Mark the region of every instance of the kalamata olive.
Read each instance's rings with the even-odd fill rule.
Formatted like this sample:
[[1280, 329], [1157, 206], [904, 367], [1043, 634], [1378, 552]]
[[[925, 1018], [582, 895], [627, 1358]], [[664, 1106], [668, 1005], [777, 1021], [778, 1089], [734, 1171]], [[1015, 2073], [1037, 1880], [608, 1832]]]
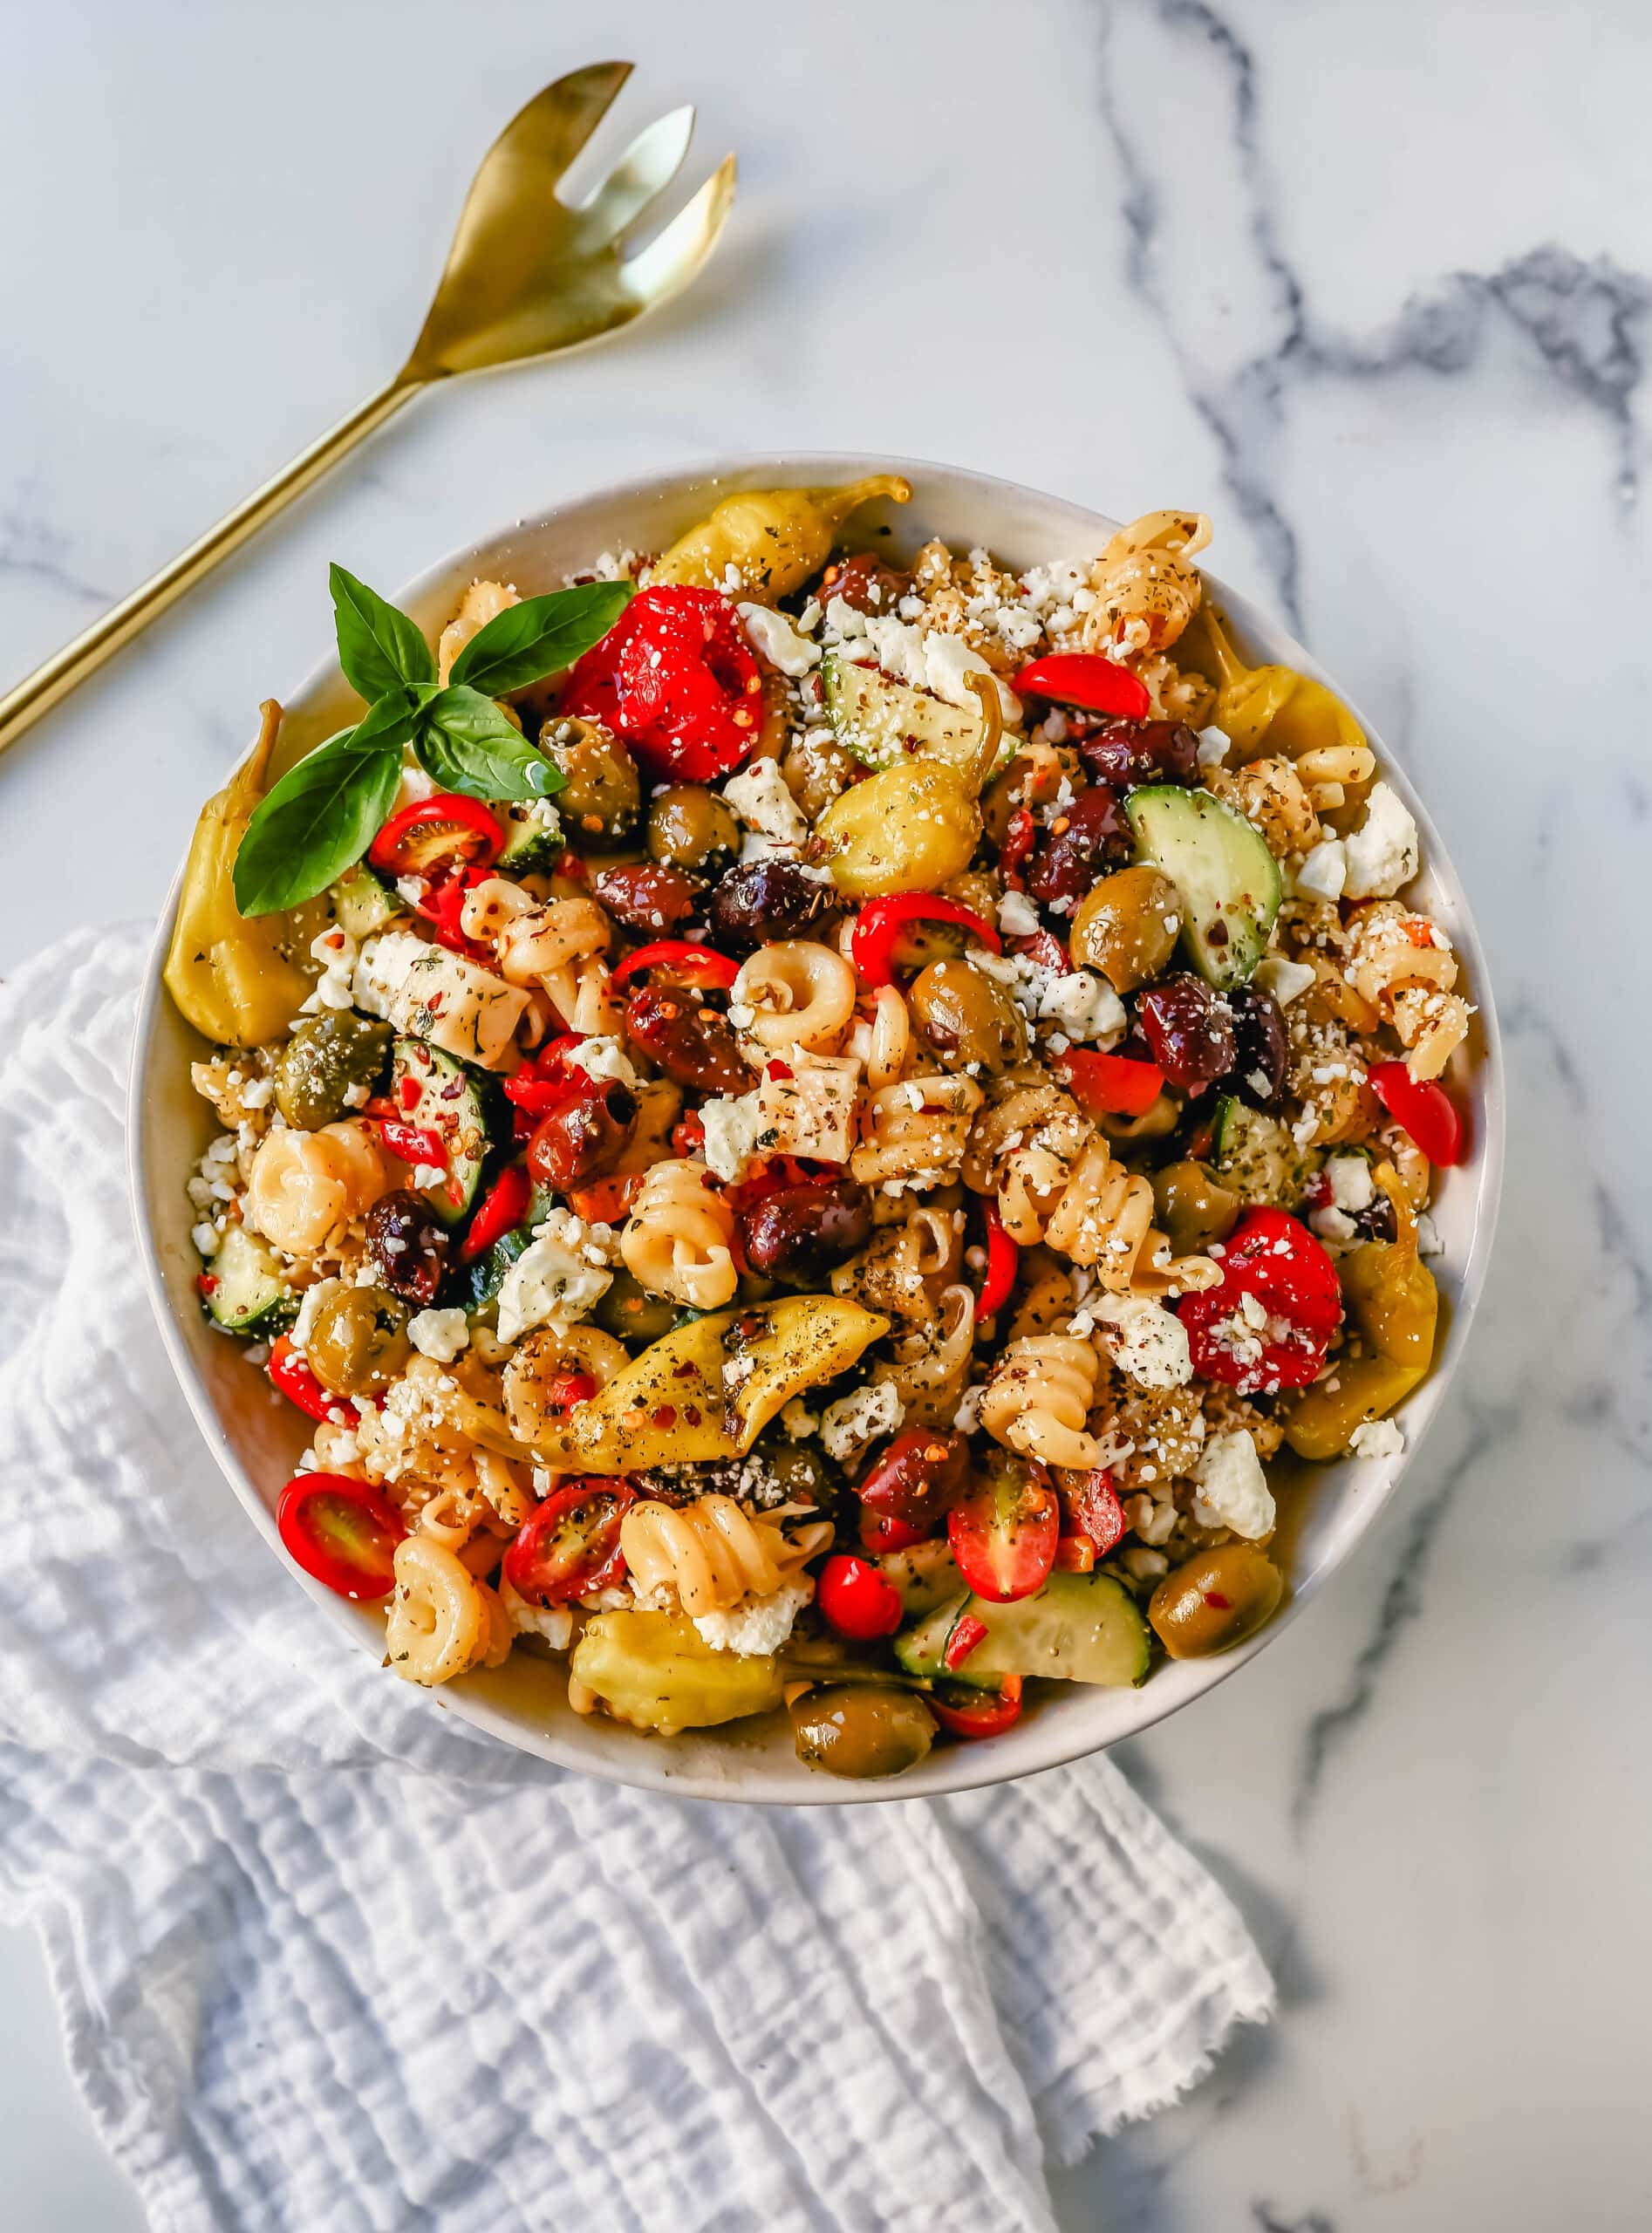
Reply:
[[646, 845], [652, 859], [662, 865], [709, 876], [738, 857], [741, 830], [733, 812], [723, 799], [703, 784], [668, 785], [652, 799], [648, 812]]
[[628, 1269], [616, 1267], [607, 1290], [593, 1309], [593, 1319], [604, 1330], [626, 1343], [649, 1343], [668, 1332], [677, 1317], [679, 1306], [670, 1299], [653, 1295], [643, 1288]]
[[747, 862], [728, 871], [713, 890], [707, 912], [713, 943], [741, 953], [762, 944], [802, 937], [817, 923], [833, 899], [830, 887], [809, 876], [796, 864], [781, 860]]
[[702, 889], [680, 870], [645, 864], [624, 864], [603, 870], [595, 879], [595, 894], [606, 911], [620, 923], [647, 936], [657, 937], [671, 932], [695, 910]]
[[671, 1081], [715, 1095], [742, 1095], [752, 1088], [753, 1075], [725, 1018], [700, 1004], [695, 994], [649, 986], [631, 995], [626, 1012], [626, 1033]]
[[788, 1708], [797, 1757], [806, 1765], [844, 1778], [866, 1779], [898, 1774], [918, 1764], [926, 1756], [933, 1738], [935, 1723], [918, 1697], [903, 1690], [853, 1683], [804, 1692]]
[[1095, 884], [1080, 903], [1073, 917], [1069, 944], [1073, 960], [1100, 971], [1121, 995], [1154, 979], [1170, 960], [1180, 928], [1181, 900], [1174, 884], [1157, 869], [1143, 864], [1119, 869]]
[[383, 1287], [417, 1308], [433, 1302], [447, 1263], [448, 1235], [420, 1194], [399, 1188], [380, 1197], [369, 1211], [365, 1223], [366, 1244]]
[[874, 552], [861, 552], [828, 567], [816, 593], [823, 606], [836, 596], [861, 613], [890, 616], [915, 586], [912, 573], [891, 566]]
[[602, 1078], [572, 1090], [537, 1122], [528, 1145], [527, 1160], [530, 1173], [546, 1185], [559, 1190], [579, 1185], [611, 1169], [629, 1142], [637, 1116], [637, 1098], [630, 1089], [617, 1080]]
[[369, 1395], [387, 1387], [406, 1364], [411, 1348], [406, 1329], [409, 1313], [404, 1302], [383, 1287], [343, 1287], [321, 1301], [305, 1341], [305, 1356], [312, 1370], [326, 1389], [341, 1395]]
[[856, 1492], [864, 1507], [879, 1518], [890, 1518], [922, 1530], [932, 1526], [951, 1506], [961, 1500], [967, 1490], [968, 1444], [965, 1435], [948, 1430], [917, 1429], [902, 1431], [887, 1446], [857, 1485]]
[[301, 1021], [276, 1063], [274, 1076], [276, 1103], [287, 1123], [299, 1130], [316, 1130], [352, 1114], [352, 1088], [372, 1089], [387, 1062], [393, 1034], [389, 1023], [365, 1019], [348, 1010], [327, 1010]]
[[1156, 1222], [1169, 1238], [1174, 1255], [1202, 1254], [1214, 1242], [1225, 1240], [1237, 1222], [1241, 1206], [1240, 1198], [1224, 1185], [1202, 1164], [1193, 1160], [1182, 1160], [1162, 1166], [1152, 1177]]
[[960, 1071], [974, 1064], [992, 1075], [1027, 1059], [1028, 1030], [1021, 1012], [1002, 987], [964, 959], [946, 959], [930, 963], [913, 981], [907, 996], [911, 1022], [923, 1040], [949, 1069]]
[[1234, 1065], [1234, 1029], [1227, 1007], [1202, 979], [1184, 971], [1165, 977], [1142, 994], [1137, 1004], [1137, 1019], [1153, 1058], [1170, 1082], [1184, 1088], [1204, 1086], [1226, 1076]]
[[1239, 1097], [1259, 1109], [1276, 1107], [1283, 1093], [1289, 1060], [1287, 1028], [1283, 1014], [1276, 1000], [1264, 989], [1253, 984], [1239, 988], [1226, 997], [1232, 1018], [1235, 1053], [1231, 1086]]
[[1113, 791], [1105, 785], [1095, 785], [1080, 795], [1041, 830], [1027, 872], [1027, 888], [1041, 903], [1078, 902], [1109, 866], [1127, 860], [1134, 846], [1131, 832]]
[[637, 768], [623, 744], [593, 721], [552, 716], [541, 732], [540, 746], [565, 777], [565, 787], [556, 795], [556, 804], [565, 829], [572, 838], [619, 838], [636, 823], [640, 807], [640, 783]]
[[1191, 783], [1197, 775], [1198, 740], [1194, 731], [1184, 724], [1163, 721], [1134, 722], [1121, 720], [1108, 722], [1079, 744], [1080, 755], [1095, 778], [1123, 788], [1148, 783]]
[[766, 1277], [816, 1281], [864, 1246], [871, 1233], [871, 1201], [864, 1185], [848, 1178], [782, 1185], [765, 1194], [740, 1212], [739, 1221], [744, 1253], [753, 1271]]
[[1170, 1656], [1180, 1659], [1207, 1656], [1229, 1649], [1260, 1629], [1277, 1609], [1285, 1588], [1280, 1572], [1261, 1551], [1246, 1543], [1234, 1543], [1197, 1554], [1166, 1576], [1156, 1588], [1149, 1607], [1149, 1618]]

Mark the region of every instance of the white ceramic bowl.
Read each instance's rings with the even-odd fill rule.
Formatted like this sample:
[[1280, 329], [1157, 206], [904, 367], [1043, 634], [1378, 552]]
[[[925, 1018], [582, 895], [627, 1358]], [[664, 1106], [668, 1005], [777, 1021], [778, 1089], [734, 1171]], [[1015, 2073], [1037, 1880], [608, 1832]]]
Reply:
[[[847, 1783], [804, 1769], [795, 1758], [784, 1716], [662, 1741], [566, 1708], [561, 1669], [519, 1650], [503, 1670], [479, 1672], [431, 1696], [465, 1719], [544, 1759], [628, 1784], [686, 1794], [762, 1803], [855, 1803], [935, 1794], [1006, 1780], [1083, 1756], [1138, 1732], [1212, 1689], [1264, 1648], [1343, 1561], [1375, 1519], [1418, 1449], [1457, 1368], [1485, 1276], [1499, 1189], [1503, 1145], [1497, 1032], [1485, 963], [1459, 884], [1427, 814], [1365, 714], [1359, 714], [1388, 776], [1416, 815], [1424, 845], [1421, 892], [1458, 948], [1478, 1014], [1473, 1042], [1455, 1065], [1454, 1085], [1470, 1110], [1471, 1159], [1442, 1175], [1432, 1212], [1445, 1252], [1435, 1267], [1447, 1302], [1443, 1344], [1431, 1375], [1399, 1411], [1407, 1451], [1397, 1462], [1340, 1461], [1285, 1498], [1306, 1500], [1294, 1532], [1291, 1601], [1270, 1626], [1240, 1649], [1216, 1659], [1163, 1664], [1139, 1691], [1067, 1686], [1039, 1703], [1013, 1731], [981, 1745], [939, 1746], [918, 1768], [889, 1782]], [[1065, 501], [959, 469], [886, 458], [816, 454], [727, 461], [570, 500], [437, 563], [398, 598], [433, 638], [472, 578], [494, 576], [537, 593], [605, 550], [662, 548], [731, 488], [842, 483], [888, 469], [906, 473], [916, 492], [910, 506], [869, 508], [856, 529], [905, 557], [936, 533], [958, 548], [985, 545], [1018, 570], [1059, 557], [1093, 557], [1117, 523]], [[290, 1578], [362, 1644], [361, 1682], [381, 1682], [382, 1622], [303, 1576], [280, 1549], [272, 1517], [277, 1493], [307, 1439], [306, 1424], [242, 1359], [240, 1346], [208, 1330], [198, 1307], [185, 1176], [217, 1124], [189, 1085], [188, 1064], [202, 1044], [175, 1013], [160, 982], [173, 915], [170, 904], [157, 935], [139, 1023], [131, 1083], [130, 1154], [134, 1209], [157, 1316], [182, 1389], [228, 1481]], [[331, 658], [287, 701], [283, 763], [352, 719], [354, 701]], [[1217, 584], [1221, 602], [1249, 654], [1329, 679], [1278, 625]], [[249, 700], [263, 693], [266, 678], [249, 674]]]

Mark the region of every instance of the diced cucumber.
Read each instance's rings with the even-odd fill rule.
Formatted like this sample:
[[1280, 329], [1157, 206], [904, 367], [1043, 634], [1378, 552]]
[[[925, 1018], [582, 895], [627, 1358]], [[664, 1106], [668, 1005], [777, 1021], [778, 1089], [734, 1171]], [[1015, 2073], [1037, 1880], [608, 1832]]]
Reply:
[[971, 1596], [967, 1590], [958, 1590], [915, 1623], [895, 1635], [893, 1649], [898, 1664], [911, 1676], [934, 1681], [946, 1673], [943, 1656], [947, 1636]]
[[1117, 1686], [1138, 1684], [1149, 1671], [1149, 1628], [1133, 1599], [1116, 1578], [1100, 1570], [1083, 1574], [1058, 1570], [1032, 1595], [1004, 1604], [972, 1595], [962, 1611], [981, 1621], [989, 1632], [951, 1677], [989, 1686], [1007, 1674], [1056, 1678], [1093, 1684]]
[[949, 1542], [942, 1537], [881, 1555], [877, 1562], [881, 1571], [899, 1593], [906, 1616], [914, 1619], [932, 1610], [946, 1598], [956, 1596], [964, 1588]]
[[229, 1225], [205, 1272], [209, 1284], [202, 1296], [208, 1315], [221, 1329], [241, 1336], [280, 1332], [296, 1315], [299, 1301], [267, 1243], [242, 1225]]
[[457, 1059], [422, 1040], [399, 1035], [393, 1045], [391, 1094], [400, 1123], [438, 1133], [444, 1147], [446, 1177], [441, 1184], [421, 1188], [422, 1197], [442, 1221], [454, 1224], [471, 1208], [491, 1140], [482, 1085]]
[[[829, 720], [836, 740], [864, 763], [880, 769], [908, 757], [934, 760], [966, 768], [972, 766], [981, 740], [980, 717], [973, 708], [961, 708], [892, 679], [876, 667], [856, 664], [829, 653], [822, 663], [822, 678]], [[997, 764], [1002, 766], [1013, 754], [1015, 740], [1007, 738]]]
[[399, 915], [406, 912], [399, 896], [363, 863], [357, 863], [333, 884], [330, 894], [337, 922], [347, 934], [359, 941], [381, 931]]
[[561, 821], [555, 808], [549, 801], [536, 800], [523, 803], [495, 804], [494, 809], [507, 830], [507, 840], [495, 866], [511, 877], [550, 870], [566, 847]]
[[1182, 940], [1198, 972], [1218, 991], [1232, 990], [1248, 980], [1265, 953], [1282, 895], [1279, 868], [1259, 832], [1208, 791], [1172, 785], [1140, 786], [1130, 793], [1125, 802], [1139, 860], [1159, 869], [1177, 887], [1182, 905]]
[[1291, 1209], [1300, 1200], [1314, 1159], [1300, 1151], [1287, 1126], [1269, 1114], [1252, 1109], [1235, 1096], [1225, 1096], [1219, 1101], [1212, 1125], [1212, 1166], [1223, 1185], [1246, 1204], [1278, 1205]]

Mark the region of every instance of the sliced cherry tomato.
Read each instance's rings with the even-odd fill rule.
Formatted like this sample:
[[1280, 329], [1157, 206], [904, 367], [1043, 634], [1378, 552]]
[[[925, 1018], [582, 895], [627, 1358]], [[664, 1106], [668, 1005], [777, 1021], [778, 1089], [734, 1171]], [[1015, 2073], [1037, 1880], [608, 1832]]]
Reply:
[[319, 1422], [330, 1422], [343, 1415], [341, 1399], [323, 1388], [288, 1335], [283, 1334], [273, 1341], [267, 1369], [269, 1377], [276, 1389], [309, 1417]]
[[461, 1261], [472, 1260], [522, 1223], [531, 1200], [531, 1184], [525, 1168], [518, 1164], [507, 1168], [487, 1192], [474, 1214], [459, 1251]]
[[1051, 1064], [1084, 1111], [1091, 1115], [1139, 1116], [1151, 1106], [1163, 1089], [1164, 1075], [1156, 1064], [1093, 1049], [1069, 1048]]
[[1233, 1229], [1221, 1257], [1223, 1280], [1213, 1288], [1183, 1295], [1174, 1307], [1187, 1330], [1195, 1373], [1232, 1386], [1245, 1396], [1307, 1385], [1316, 1377], [1343, 1314], [1336, 1268], [1322, 1246], [1300, 1220], [1279, 1209], [1254, 1209]]
[[973, 1315], [976, 1323], [994, 1316], [1009, 1299], [1016, 1280], [1020, 1259], [1020, 1248], [1005, 1230], [996, 1204], [989, 1200], [983, 1205], [986, 1237], [986, 1265], [982, 1284], [975, 1300]]
[[1096, 1554], [1104, 1554], [1115, 1547], [1126, 1532], [1127, 1522], [1110, 1473], [1102, 1468], [1089, 1472], [1067, 1472], [1061, 1476], [1062, 1486], [1068, 1510], [1082, 1539], [1089, 1544]]
[[638, 974], [661, 969], [672, 984], [703, 990], [729, 990], [738, 976], [739, 965], [732, 959], [700, 944], [678, 939], [662, 939], [638, 947], [611, 971], [611, 984], [616, 989]]
[[850, 1554], [834, 1554], [821, 1570], [816, 1601], [829, 1625], [840, 1635], [867, 1642], [894, 1633], [905, 1614], [899, 1592], [875, 1564]]
[[380, 1137], [386, 1150], [403, 1162], [446, 1169], [448, 1160], [447, 1147], [440, 1133], [433, 1128], [415, 1125], [397, 1118], [382, 1118], [378, 1121]]
[[393, 1551], [408, 1532], [398, 1511], [373, 1487], [348, 1475], [312, 1472], [295, 1475], [282, 1490], [276, 1507], [276, 1527], [287, 1552], [307, 1574], [339, 1595], [363, 1601], [386, 1596], [394, 1587]]
[[567, 1199], [575, 1214], [586, 1222], [618, 1225], [624, 1221], [644, 1183], [645, 1173], [611, 1173], [567, 1190]]
[[368, 852], [372, 864], [387, 876], [417, 875], [434, 878], [457, 868], [486, 865], [496, 858], [505, 842], [505, 831], [494, 814], [479, 800], [445, 791], [411, 804], [393, 816], [379, 830]]
[[1024, 667], [1014, 676], [1013, 686], [1018, 695], [1034, 695], [1118, 718], [1144, 721], [1151, 713], [1151, 697], [1145, 685], [1133, 673], [1109, 659], [1096, 653], [1069, 652], [1051, 654]]
[[503, 1556], [503, 1574], [525, 1601], [543, 1606], [561, 1603], [614, 1585], [626, 1570], [618, 1539], [625, 1512], [636, 1499], [637, 1492], [626, 1478], [597, 1477], [570, 1483], [556, 1491], [534, 1510]]
[[901, 932], [917, 921], [949, 922], [970, 931], [994, 953], [1001, 952], [1001, 941], [996, 930], [977, 912], [951, 900], [916, 892], [872, 901], [862, 909], [851, 933], [850, 955], [864, 988], [873, 990], [894, 981], [893, 951]]
[[953, 1506], [947, 1514], [947, 1537], [963, 1578], [980, 1596], [1000, 1603], [1029, 1595], [1041, 1588], [1051, 1572], [1060, 1527], [1060, 1507], [1053, 1489], [1006, 1467], [976, 1496]]
[[641, 760], [679, 780], [710, 782], [736, 767], [748, 756], [761, 727], [762, 685], [760, 667], [730, 599], [711, 589], [666, 584], [640, 591], [605, 637], [575, 665], [557, 709], [564, 715], [597, 720], [627, 741]]
[[1381, 1103], [1431, 1164], [1451, 1166], [1462, 1162], [1466, 1146], [1464, 1128], [1457, 1109], [1437, 1080], [1414, 1080], [1403, 1062], [1380, 1063], [1369, 1070], [1369, 1082]]
[[878, 1549], [896, 1548], [927, 1537], [949, 1506], [960, 1499], [967, 1481], [968, 1444], [965, 1436], [952, 1430], [917, 1428], [898, 1433], [856, 1485], [864, 1512], [908, 1532], [901, 1543], [880, 1539]]
[[954, 1623], [946, 1639], [943, 1651], [943, 1663], [948, 1670], [955, 1671], [968, 1657], [989, 1633], [986, 1624], [976, 1616], [966, 1613], [960, 1615]]
[[1057, 1544], [1054, 1564], [1056, 1570], [1075, 1573], [1090, 1573], [1096, 1564], [1096, 1547], [1086, 1534], [1075, 1533], [1060, 1536]]
[[925, 1703], [945, 1729], [960, 1738], [975, 1739], [994, 1736], [1011, 1727], [1021, 1717], [1023, 1679], [1020, 1675], [1005, 1675], [996, 1692], [976, 1690], [962, 1685], [940, 1685], [925, 1695]]

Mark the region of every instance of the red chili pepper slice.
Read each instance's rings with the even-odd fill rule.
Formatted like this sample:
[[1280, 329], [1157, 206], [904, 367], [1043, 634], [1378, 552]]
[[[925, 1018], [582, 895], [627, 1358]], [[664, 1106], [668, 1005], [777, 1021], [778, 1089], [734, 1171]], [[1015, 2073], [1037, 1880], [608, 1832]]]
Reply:
[[625, 740], [644, 761], [681, 780], [708, 782], [730, 771], [747, 757], [761, 727], [761, 670], [729, 598], [710, 589], [662, 584], [639, 592], [602, 641], [577, 662], [557, 708], [563, 715], [596, 720]]
[[458, 1252], [461, 1260], [473, 1260], [522, 1223], [531, 1200], [531, 1184], [525, 1168], [515, 1164], [502, 1171], [479, 1205]]
[[488, 950], [465, 936], [461, 919], [466, 895], [475, 885], [485, 879], [488, 871], [479, 868], [463, 868], [454, 873], [427, 893], [424, 898], [414, 903], [413, 912], [432, 925], [432, 936], [445, 947], [468, 959], [486, 964], [488, 959]]
[[1019, 1720], [1021, 1712], [1023, 1678], [1018, 1675], [1005, 1675], [996, 1692], [967, 1690], [961, 1686], [940, 1686], [926, 1696], [925, 1702], [945, 1730], [963, 1739], [974, 1740], [1001, 1733]]
[[1182, 1296], [1175, 1307], [1188, 1331], [1193, 1369], [1200, 1376], [1230, 1384], [1244, 1396], [1306, 1385], [1316, 1377], [1343, 1314], [1335, 1265], [1301, 1221], [1276, 1208], [1253, 1210], [1234, 1228], [1221, 1259], [1224, 1277], [1217, 1287]]
[[283, 1547], [306, 1574], [341, 1595], [363, 1601], [387, 1596], [394, 1586], [393, 1554], [408, 1532], [399, 1513], [370, 1485], [348, 1475], [315, 1472], [297, 1474], [282, 1489], [276, 1508], [276, 1525]]
[[1018, 695], [1035, 695], [1094, 712], [1127, 720], [1145, 720], [1152, 712], [1150, 691], [1137, 675], [1111, 659], [1096, 653], [1068, 652], [1052, 654], [1030, 664], [1017, 673], [1012, 685]]
[[637, 1492], [626, 1478], [598, 1477], [571, 1483], [553, 1492], [532, 1513], [503, 1556], [503, 1575], [526, 1601], [541, 1605], [558, 1604], [614, 1585], [626, 1571], [618, 1534], [625, 1511], [636, 1499]]
[[267, 1367], [268, 1376], [276, 1389], [309, 1417], [319, 1422], [328, 1422], [341, 1415], [342, 1399], [324, 1389], [288, 1335], [281, 1335], [273, 1341]]
[[864, 987], [870, 990], [894, 982], [893, 950], [900, 932], [916, 921], [937, 921], [959, 925], [978, 936], [994, 953], [1001, 951], [1001, 941], [996, 930], [979, 913], [956, 902], [919, 893], [911, 893], [873, 901], [861, 910], [851, 935], [850, 957]]
[[611, 985], [617, 989], [638, 974], [662, 968], [670, 973], [674, 982], [702, 990], [731, 990], [738, 973], [739, 965], [729, 957], [692, 941], [666, 939], [648, 943], [626, 956], [611, 972]]
[[1378, 1100], [1432, 1164], [1450, 1167], [1462, 1162], [1466, 1150], [1465, 1130], [1458, 1109], [1436, 1080], [1414, 1080], [1403, 1062], [1377, 1064], [1368, 1072], [1369, 1082]]
[[441, 792], [403, 808], [385, 823], [372, 843], [368, 857], [372, 865], [388, 876], [418, 875], [433, 878], [457, 867], [485, 865], [496, 858], [505, 842], [505, 831], [495, 815], [481, 802], [459, 794]]
[[1142, 1114], [1155, 1103], [1164, 1087], [1164, 1074], [1157, 1065], [1094, 1049], [1071, 1048], [1055, 1059], [1051, 1065], [1087, 1114], [1134, 1116]]
[[1006, 1470], [975, 1496], [952, 1507], [947, 1514], [947, 1537], [964, 1581], [980, 1596], [994, 1602], [1008, 1602], [1028, 1595], [1041, 1587], [1051, 1571], [1060, 1526], [1060, 1508], [1054, 1491], [1041, 1483]]
[[966, 1613], [958, 1617], [946, 1638], [942, 1655], [944, 1663], [948, 1670], [956, 1671], [989, 1633], [986, 1623], [974, 1615]]
[[440, 1133], [433, 1128], [412, 1124], [398, 1118], [379, 1118], [379, 1130], [383, 1144], [390, 1153], [406, 1164], [447, 1168], [448, 1158], [447, 1145]]
[[898, 1591], [875, 1564], [850, 1554], [835, 1554], [824, 1562], [817, 1584], [816, 1602], [826, 1621], [840, 1635], [868, 1642], [893, 1633], [900, 1624], [905, 1608]]
[[989, 1200], [983, 1205], [986, 1237], [986, 1263], [984, 1279], [974, 1304], [973, 1316], [976, 1324], [994, 1316], [1008, 1300], [1015, 1284], [1019, 1267], [1020, 1247], [1005, 1230], [996, 1204]]

